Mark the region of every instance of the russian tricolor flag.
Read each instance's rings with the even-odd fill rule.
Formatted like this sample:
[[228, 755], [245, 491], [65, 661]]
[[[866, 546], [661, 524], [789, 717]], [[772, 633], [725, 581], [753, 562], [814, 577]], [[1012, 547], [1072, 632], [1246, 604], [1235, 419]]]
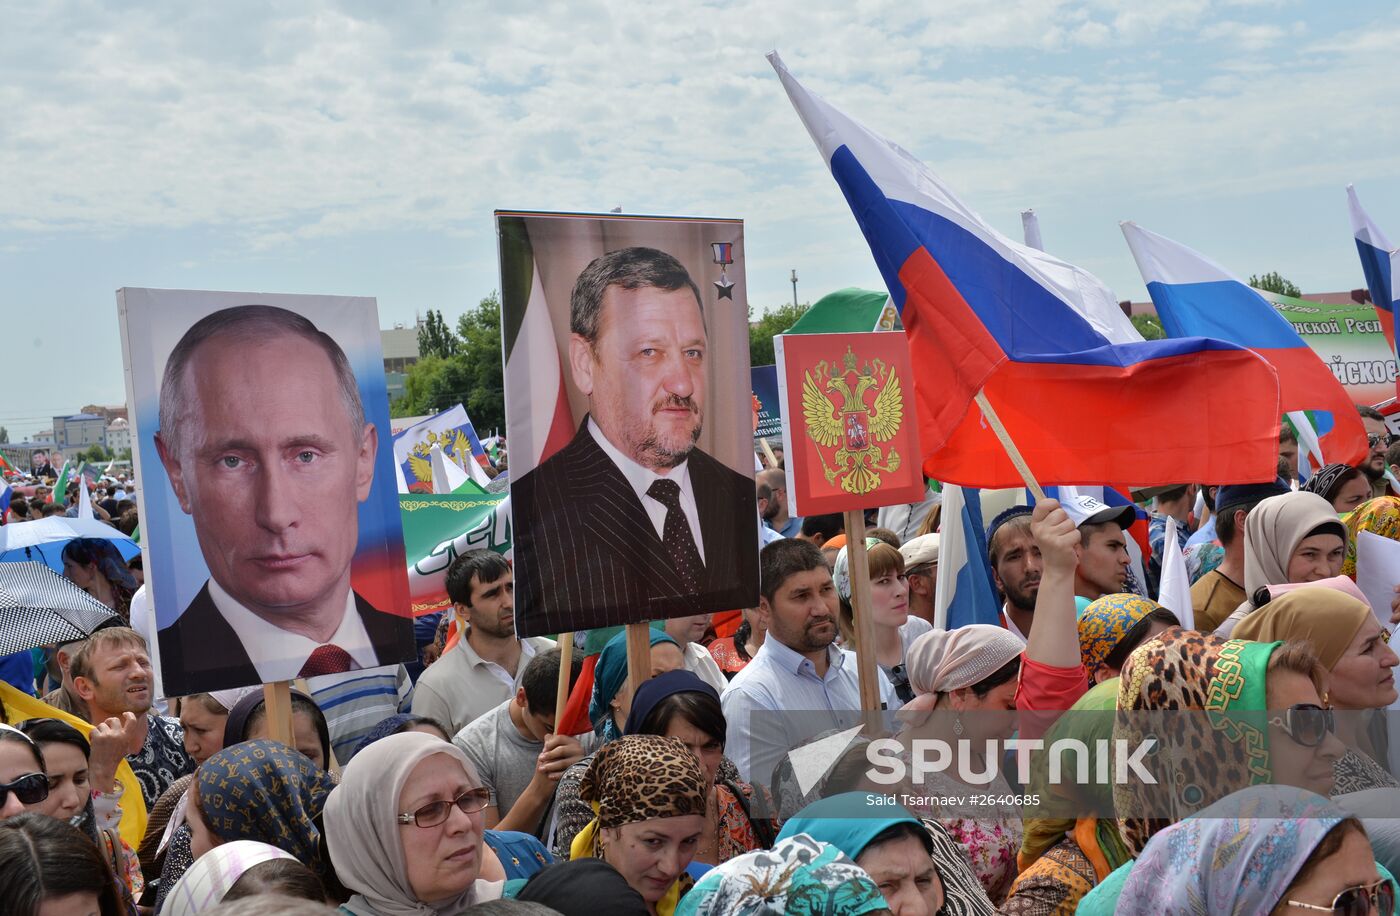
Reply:
[[1393, 316], [1397, 297], [1391, 280], [1400, 260], [1400, 252], [1395, 249], [1384, 234], [1364, 210], [1352, 185], [1347, 185], [1349, 211], [1357, 247], [1369, 291], [1384, 333], [1393, 352], [1395, 348]]
[[915, 385], [925, 474], [942, 481], [984, 488], [1020, 487], [1023, 481], [981, 415], [968, 409], [979, 389], [985, 393], [1041, 484], [1095, 484], [1130, 479], [1142, 487], [1194, 480], [1267, 481], [1275, 476], [1279, 419], [1278, 383], [1271, 367], [1251, 351], [1225, 341], [1196, 338], [1144, 342], [1106, 287], [1093, 276], [1053, 256], [1016, 243], [989, 227], [913, 156], [806, 91], [774, 53], [768, 56], [854, 213], [906, 327], [916, 372]]
[[[1264, 297], [1214, 262], [1181, 244], [1124, 221], [1122, 229], [1167, 334], [1174, 339], [1205, 336], [1227, 340], [1255, 351], [1276, 368], [1283, 411], [1329, 411], [1332, 418], [1330, 430], [1319, 442], [1327, 462], [1357, 465], [1367, 456], [1365, 429], [1347, 392], [1329, 368]], [[1230, 482], [1230, 478], [1203, 478], [1211, 481]]]
[[946, 484], [943, 489], [938, 576], [935, 592], [934, 627], [940, 629], [952, 629], [972, 624], [1000, 625], [1001, 609], [991, 572], [980, 501], [980, 491]]

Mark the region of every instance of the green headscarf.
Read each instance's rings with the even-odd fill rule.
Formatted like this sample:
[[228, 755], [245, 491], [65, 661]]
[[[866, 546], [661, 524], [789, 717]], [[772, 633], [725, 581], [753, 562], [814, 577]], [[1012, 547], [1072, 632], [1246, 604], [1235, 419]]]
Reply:
[[[1076, 828], [1077, 817], [1065, 816], [1065, 805], [1105, 812], [1111, 803], [1108, 787], [1088, 787], [1087, 791], [1102, 794], [1086, 801], [1075, 797], [1072, 784], [1050, 785], [1049, 774], [1051, 757], [1048, 750], [1038, 750], [1031, 757], [1031, 777], [1027, 789], [1028, 793], [1047, 800], [1045, 817], [1028, 817], [1018, 862], [1021, 872]], [[1099, 740], [1111, 747], [1116, 716], [1110, 715], [1117, 707], [1119, 679], [1107, 679], [1088, 691], [1059, 719], [1043, 740], [1047, 749], [1060, 739], [1079, 739], [1089, 748], [1088, 769], [1091, 774], [1098, 771]], [[1100, 815], [1095, 831], [1099, 846], [1112, 870], [1129, 858], [1114, 820]], [[1062, 756], [1062, 772], [1073, 772], [1071, 761]]]
[[834, 846], [851, 859], [856, 860], [870, 843], [883, 832], [898, 824], [908, 823], [924, 831], [922, 822], [904, 807], [896, 805], [871, 805], [866, 792], [848, 792], [821, 799], [809, 804], [786, 822], [778, 836], [779, 841], [799, 834], [807, 834], [817, 840]]

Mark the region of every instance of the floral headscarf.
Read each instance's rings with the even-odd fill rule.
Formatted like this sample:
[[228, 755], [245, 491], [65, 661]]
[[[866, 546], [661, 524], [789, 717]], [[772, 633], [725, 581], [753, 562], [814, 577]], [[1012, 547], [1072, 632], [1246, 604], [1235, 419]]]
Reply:
[[1100, 597], [1088, 606], [1078, 620], [1078, 632], [1082, 658], [1091, 685], [1096, 683], [1095, 675], [1105, 668], [1105, 661], [1137, 623], [1162, 606], [1153, 601], [1131, 593], [1120, 593]]
[[1268, 913], [1276, 906], [1312, 852], [1332, 829], [1349, 815], [1321, 796], [1290, 786], [1272, 785], [1247, 788], [1228, 796], [1195, 816], [1162, 830], [1148, 844], [1132, 867], [1117, 903], [1116, 913], [1156, 916], [1165, 912]]
[[1368, 501], [1341, 517], [1348, 534], [1345, 558], [1341, 573], [1355, 580], [1358, 536], [1361, 531], [1369, 531], [1379, 536], [1394, 540], [1400, 540], [1400, 498], [1389, 496], [1381, 496]]
[[226, 747], [201, 764], [194, 777], [200, 813], [212, 831], [223, 840], [256, 840], [285, 850], [322, 875], [327, 865], [319, 851], [321, 832], [316, 822], [334, 785], [333, 778], [301, 753], [281, 743], [269, 740], [255, 740]]
[[764, 916], [771, 913], [784, 913], [790, 916], [851, 916], [888, 910], [888, 905], [870, 876], [833, 845], [822, 843], [803, 833], [778, 842], [772, 850], [759, 850], [734, 858], [707, 873], [680, 902], [675, 916]]
[[[1131, 748], [1155, 738], [1158, 746], [1143, 763], [1157, 781], [1155, 786], [1134, 781], [1114, 785], [1113, 796], [1123, 840], [1131, 854], [1138, 855], [1152, 835], [1234, 791], [1272, 779], [1268, 740], [1265, 675], [1269, 659], [1282, 642], [1255, 643], [1173, 628], [1136, 649], [1125, 664], [1120, 679], [1114, 740], [1126, 740]], [[1218, 714], [1208, 717], [1181, 713], [1192, 710]]]

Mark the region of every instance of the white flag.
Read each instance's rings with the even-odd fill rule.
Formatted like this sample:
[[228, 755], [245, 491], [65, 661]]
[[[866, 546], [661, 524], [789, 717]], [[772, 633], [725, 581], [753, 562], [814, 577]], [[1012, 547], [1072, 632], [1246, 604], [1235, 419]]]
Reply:
[[1167, 521], [1159, 591], [1158, 603], [1175, 614], [1184, 629], [1195, 630], [1194, 612], [1190, 592], [1190, 577], [1177, 535], [1177, 519], [1168, 516]]

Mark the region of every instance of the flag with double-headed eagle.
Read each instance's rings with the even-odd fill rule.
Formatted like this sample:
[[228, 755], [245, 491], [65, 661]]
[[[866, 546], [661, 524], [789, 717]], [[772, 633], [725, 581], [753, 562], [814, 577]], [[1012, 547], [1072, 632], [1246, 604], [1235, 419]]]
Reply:
[[774, 339], [784, 423], [783, 434], [789, 493], [794, 515], [811, 515], [921, 501], [924, 493], [920, 450], [912, 396], [912, 372], [906, 335], [878, 332], [782, 335]]
[[443, 454], [484, 488], [490, 481], [476, 455], [485, 455], [464, 407], [459, 404], [452, 408], [418, 422], [394, 435], [393, 444], [395, 462], [401, 474], [401, 492], [433, 493], [432, 464], [432, 449], [439, 445]]

